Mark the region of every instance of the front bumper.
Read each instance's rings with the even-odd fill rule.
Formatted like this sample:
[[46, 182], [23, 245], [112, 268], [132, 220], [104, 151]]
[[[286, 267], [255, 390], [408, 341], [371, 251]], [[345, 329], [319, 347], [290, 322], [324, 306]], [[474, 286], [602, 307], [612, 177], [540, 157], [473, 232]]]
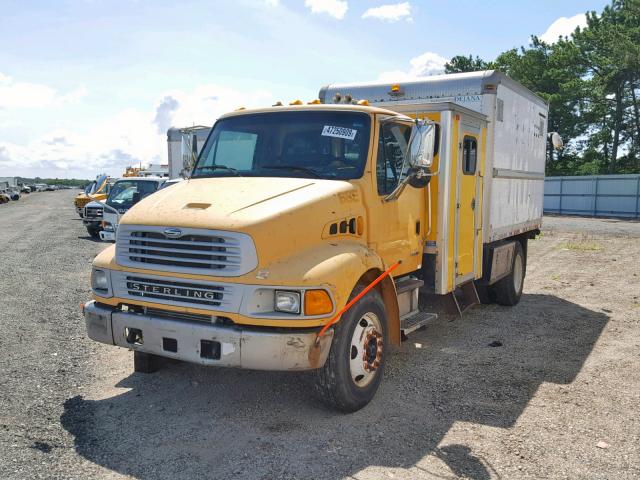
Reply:
[[[124, 312], [98, 306], [93, 300], [84, 306], [84, 313], [88, 336], [98, 342], [119, 346], [165, 357], [203, 365], [233, 367], [261, 370], [306, 370], [321, 368], [326, 361], [332, 342], [333, 330], [329, 329], [321, 339], [319, 347], [315, 347], [317, 329], [254, 329], [236, 326], [223, 326], [193, 321], [176, 320], [148, 315]], [[131, 344], [126, 335], [132, 328], [142, 333], [142, 342]]]
[[116, 238], [115, 236], [115, 232], [103, 230], [99, 232], [100, 238], [103, 241], [110, 241], [115, 242]]

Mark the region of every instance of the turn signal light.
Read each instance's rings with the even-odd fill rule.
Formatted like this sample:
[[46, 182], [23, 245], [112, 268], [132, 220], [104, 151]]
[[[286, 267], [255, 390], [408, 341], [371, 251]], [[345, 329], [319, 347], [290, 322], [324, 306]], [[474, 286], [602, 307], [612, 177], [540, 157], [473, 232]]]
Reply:
[[315, 315], [330, 314], [333, 310], [333, 305], [328, 293], [324, 290], [306, 290], [304, 298], [304, 314], [308, 316]]

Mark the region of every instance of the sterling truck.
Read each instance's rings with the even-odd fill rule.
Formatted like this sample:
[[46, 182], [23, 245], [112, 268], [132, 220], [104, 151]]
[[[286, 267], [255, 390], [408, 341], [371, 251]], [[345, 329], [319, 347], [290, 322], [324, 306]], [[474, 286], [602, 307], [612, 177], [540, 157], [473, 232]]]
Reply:
[[431, 77], [403, 83], [331, 85], [320, 90], [320, 100], [254, 110], [240, 109], [217, 119], [188, 179], [139, 202], [120, 221], [116, 241], [94, 259], [91, 280], [93, 299], [83, 306], [88, 335], [97, 341], [134, 350], [135, 371], [153, 372], [161, 356], [204, 365], [269, 370], [315, 370], [317, 392], [328, 404], [347, 412], [364, 407], [373, 397], [381, 381], [390, 346], [398, 346], [405, 337], [434, 318], [429, 305], [418, 308], [419, 293], [448, 296], [460, 309], [479, 300], [515, 306], [522, 293], [526, 267], [527, 240], [536, 236], [541, 226], [548, 104], [527, 89], [496, 71]]

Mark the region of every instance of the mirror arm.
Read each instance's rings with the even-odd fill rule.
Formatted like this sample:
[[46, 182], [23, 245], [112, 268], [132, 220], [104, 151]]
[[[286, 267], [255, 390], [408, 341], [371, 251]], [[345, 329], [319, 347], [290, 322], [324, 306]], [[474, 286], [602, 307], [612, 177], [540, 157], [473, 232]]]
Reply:
[[408, 182], [412, 175], [408, 175], [403, 179], [401, 180], [393, 191], [386, 196], [383, 200], [385, 203], [393, 201], [398, 198], [405, 188]]

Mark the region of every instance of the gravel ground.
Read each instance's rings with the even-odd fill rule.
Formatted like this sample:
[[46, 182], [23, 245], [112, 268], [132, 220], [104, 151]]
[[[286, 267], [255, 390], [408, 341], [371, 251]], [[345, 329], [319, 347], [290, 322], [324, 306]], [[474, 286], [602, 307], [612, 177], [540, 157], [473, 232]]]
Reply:
[[521, 303], [517, 307], [476, 306], [461, 319], [444, 316], [413, 336], [391, 355], [383, 383], [373, 403], [359, 412], [345, 416], [328, 410], [312, 397], [310, 374], [256, 372], [173, 364], [153, 375], [133, 374], [131, 354], [125, 350], [96, 344], [86, 339], [78, 305], [89, 297], [88, 279], [91, 260], [105, 245], [89, 240], [71, 205], [73, 191], [36, 193], [0, 208], [1, 279], [0, 288], [0, 473], [2, 479], [47, 478], [295, 479], [560, 478], [640, 478], [640, 356], [640, 244], [638, 231], [616, 224], [615, 235], [599, 220], [580, 219], [578, 226], [561, 218], [545, 219], [544, 235], [529, 244], [528, 275]]

